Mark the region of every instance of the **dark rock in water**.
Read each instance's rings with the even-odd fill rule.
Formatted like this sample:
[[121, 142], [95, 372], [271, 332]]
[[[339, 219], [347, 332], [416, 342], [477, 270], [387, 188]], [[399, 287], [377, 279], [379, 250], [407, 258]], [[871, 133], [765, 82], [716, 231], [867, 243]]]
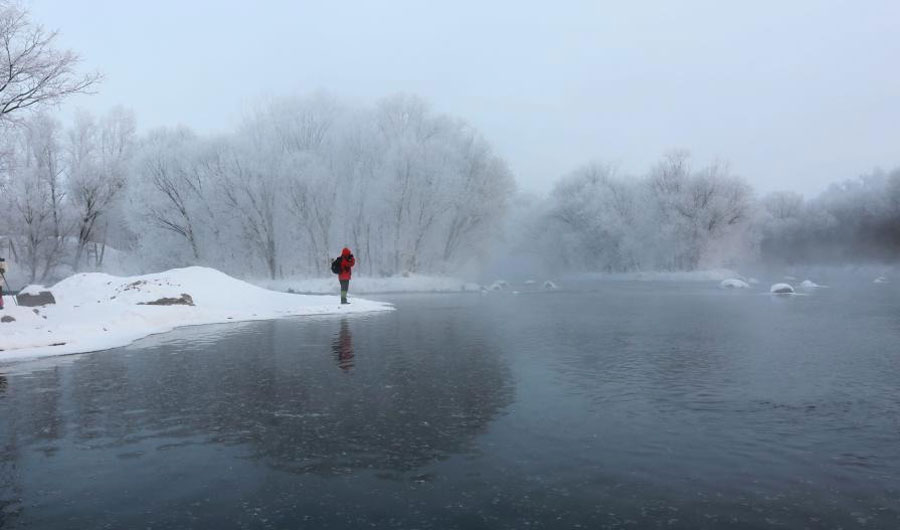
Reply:
[[16, 298], [18, 305], [26, 307], [36, 307], [46, 305], [55, 304], [56, 302], [52, 292], [48, 291], [41, 291], [35, 294], [27, 293], [21, 293], [16, 296]]
[[195, 306], [192, 298], [189, 294], [183, 293], [177, 298], [163, 298], [153, 301], [140, 303], [137, 305], [156, 305], [165, 306], [180, 305]]
[[0, 322], [5, 323], [10, 323], [15, 321], [15, 318], [11, 316], [7, 315], [0, 318]]

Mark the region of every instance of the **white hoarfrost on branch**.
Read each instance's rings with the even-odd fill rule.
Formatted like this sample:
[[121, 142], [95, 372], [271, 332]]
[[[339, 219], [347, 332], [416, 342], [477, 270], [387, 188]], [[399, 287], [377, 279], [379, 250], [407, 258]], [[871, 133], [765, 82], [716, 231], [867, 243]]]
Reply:
[[99, 81], [100, 77], [98, 73], [78, 74], [76, 68], [80, 59], [73, 51], [60, 49], [53, 46], [58, 32], [49, 31], [31, 21], [28, 12], [20, 7], [16, 2], [2, 1], [0, 5], [0, 44], [3, 48], [0, 52], [0, 124], [15, 121], [21, 111], [59, 103], [70, 95], [87, 91]]

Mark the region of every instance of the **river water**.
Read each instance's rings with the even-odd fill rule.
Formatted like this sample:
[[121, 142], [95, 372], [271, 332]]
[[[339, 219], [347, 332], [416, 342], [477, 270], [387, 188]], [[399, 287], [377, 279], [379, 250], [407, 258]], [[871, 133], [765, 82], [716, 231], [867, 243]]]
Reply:
[[726, 292], [702, 283], [582, 282], [554, 291], [444, 295], [399, 295], [376, 297], [396, 304], [397, 312], [365, 316], [307, 318], [182, 329], [116, 350], [0, 366], [0, 528], [883, 528], [900, 528], [900, 290], [890, 285], [842, 284], [801, 296], [780, 297], [758, 292]]

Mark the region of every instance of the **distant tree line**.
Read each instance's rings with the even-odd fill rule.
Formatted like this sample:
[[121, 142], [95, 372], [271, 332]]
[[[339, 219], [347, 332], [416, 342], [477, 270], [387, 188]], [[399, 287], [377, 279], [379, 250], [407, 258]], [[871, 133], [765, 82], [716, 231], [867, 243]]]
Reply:
[[526, 219], [519, 247], [569, 270], [613, 272], [649, 270], [693, 270], [700, 267], [721, 265], [733, 260], [745, 258], [753, 252], [752, 232], [755, 202], [750, 186], [743, 180], [732, 175], [725, 164], [713, 163], [696, 169], [691, 166], [688, 152], [678, 151], [667, 154], [643, 176], [631, 177], [619, 175], [615, 167], [607, 164], [590, 164], [559, 180], [546, 202], [527, 206], [537, 214]]
[[756, 264], [835, 264], [890, 263], [900, 259], [900, 168], [889, 172], [879, 170], [832, 186], [810, 200], [795, 192], [774, 192], [758, 198], [745, 180], [732, 174], [724, 163], [716, 162], [694, 169], [687, 152], [677, 151], [667, 154], [643, 176], [621, 176], [613, 165], [597, 163], [585, 166], [559, 180], [547, 200], [513, 200], [512, 246], [518, 252], [534, 256], [551, 270], [560, 268], [577, 271], [619, 272], [638, 271], [685, 271], [717, 267], [739, 267]]
[[900, 168], [887, 172], [879, 170], [855, 179], [832, 185], [817, 197], [807, 200], [798, 194], [789, 192], [775, 193], [763, 198], [763, 208], [760, 253], [763, 260], [788, 264], [819, 263], [832, 263], [896, 262], [900, 257]]
[[372, 108], [349, 108], [325, 95], [281, 98], [255, 108], [231, 134], [203, 137], [186, 128], [160, 129], [138, 136], [132, 112], [117, 108], [99, 119], [83, 112], [68, 129], [46, 113], [31, 114], [4, 136], [4, 164], [0, 178], [3, 206], [0, 218], [8, 247], [32, 281], [58, 277], [73, 271], [100, 268], [107, 244], [133, 254], [143, 270], [198, 264], [214, 266], [234, 274], [271, 277], [327, 274], [330, 261], [344, 245], [352, 247], [365, 274], [448, 273], [480, 257], [497, 234], [515, 185], [509, 169], [477, 131], [464, 122], [431, 112], [421, 100], [406, 96], [387, 97]]
[[589, 164], [560, 179], [547, 197], [528, 199], [516, 193], [511, 171], [477, 132], [464, 122], [432, 112], [419, 98], [392, 96], [367, 109], [347, 106], [324, 94], [280, 98], [254, 108], [230, 134], [201, 136], [186, 128], [166, 128], [138, 134], [132, 112], [118, 107], [98, 118], [82, 112], [67, 128], [46, 113], [29, 114], [4, 132], [0, 176], [0, 244], [35, 282], [58, 278], [78, 270], [101, 270], [107, 250], [129, 254], [140, 271], [196, 264], [210, 265], [242, 277], [327, 276], [329, 261], [345, 244], [355, 249], [363, 274], [379, 276], [409, 273], [456, 274], [462, 266], [482, 264], [492, 248], [539, 260], [548, 270], [615, 272], [657, 270], [678, 271], [717, 267], [742, 267], [755, 262], [788, 264], [890, 261], [900, 256], [900, 171], [878, 172], [836, 185], [811, 200], [787, 191], [757, 197], [748, 183], [719, 162], [695, 166], [685, 151], [667, 153], [642, 176], [622, 176], [612, 164]]

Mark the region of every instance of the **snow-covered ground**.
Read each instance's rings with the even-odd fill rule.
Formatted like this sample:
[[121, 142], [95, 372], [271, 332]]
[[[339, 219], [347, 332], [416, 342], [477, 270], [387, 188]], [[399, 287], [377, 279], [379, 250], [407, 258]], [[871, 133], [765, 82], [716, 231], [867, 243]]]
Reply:
[[[479, 284], [448, 277], [419, 275], [378, 278], [355, 276], [351, 279], [350, 288], [350, 294], [430, 292], [477, 292], [481, 289]], [[329, 278], [266, 280], [260, 280], [252, 282], [267, 289], [285, 292], [320, 294], [336, 294], [340, 291], [337, 276]]]
[[[213, 269], [201, 267], [188, 267], [145, 276], [119, 277], [101, 273], [87, 273], [71, 276], [50, 288], [57, 303], [37, 308], [16, 307], [12, 297], [4, 297], [5, 309], [0, 312], [0, 317], [12, 317], [16, 321], [0, 323], [0, 361], [94, 351], [127, 345], [138, 339], [184, 326], [269, 319], [293, 316], [358, 313], [391, 310], [392, 305], [351, 297], [351, 305], [342, 306], [338, 296], [305, 296], [270, 291], [238, 280]], [[182, 299], [184, 294], [188, 294], [193, 305], [142, 305], [165, 298]]]

